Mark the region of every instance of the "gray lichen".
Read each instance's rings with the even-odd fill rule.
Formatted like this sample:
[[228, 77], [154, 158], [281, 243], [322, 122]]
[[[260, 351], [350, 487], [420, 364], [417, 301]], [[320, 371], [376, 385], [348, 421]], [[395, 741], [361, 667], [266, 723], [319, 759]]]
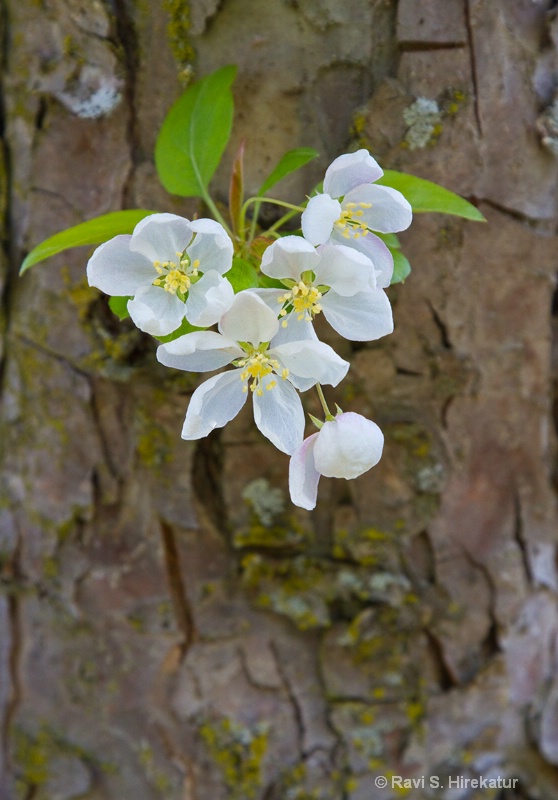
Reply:
[[271, 527], [276, 519], [285, 511], [285, 503], [283, 494], [280, 489], [272, 487], [265, 478], [259, 478], [254, 480], [247, 485], [242, 493], [243, 499], [249, 503], [257, 517], [264, 526]]
[[408, 127], [404, 140], [409, 149], [413, 150], [427, 146], [440, 130], [442, 115], [440, 108], [436, 100], [430, 99], [423, 97], [418, 97], [412, 104], [403, 111], [403, 118]]

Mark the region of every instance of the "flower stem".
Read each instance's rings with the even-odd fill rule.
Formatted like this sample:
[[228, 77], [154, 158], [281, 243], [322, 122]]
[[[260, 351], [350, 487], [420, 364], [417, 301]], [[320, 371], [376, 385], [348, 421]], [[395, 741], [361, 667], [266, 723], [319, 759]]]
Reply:
[[251, 197], [246, 200], [241, 209], [240, 214], [240, 223], [239, 227], [242, 229], [244, 227], [246, 214], [248, 208], [251, 204], [255, 204], [254, 212], [251, 223], [250, 232], [250, 239], [254, 238], [257, 221], [260, 209], [262, 203], [269, 203], [291, 209], [295, 213], [301, 213], [305, 210], [303, 207], [294, 205], [290, 203], [272, 198], [263, 196], [261, 197]]
[[230, 228], [219, 211], [215, 203], [209, 194], [207, 190], [204, 190], [203, 199], [213, 215], [214, 219], [222, 225], [232, 238], [232, 232]]
[[333, 421], [334, 417], [331, 413], [326, 402], [321, 385], [317, 382], [316, 387], [321, 404], [327, 421]]

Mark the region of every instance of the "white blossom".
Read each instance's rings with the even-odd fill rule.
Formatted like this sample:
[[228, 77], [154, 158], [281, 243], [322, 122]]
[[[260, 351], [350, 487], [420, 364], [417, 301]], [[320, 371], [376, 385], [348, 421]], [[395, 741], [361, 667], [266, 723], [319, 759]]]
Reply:
[[296, 236], [286, 236], [272, 244], [264, 253], [261, 265], [262, 272], [272, 278], [279, 279], [288, 287], [287, 291], [274, 289], [260, 290], [259, 295], [271, 305], [279, 306], [279, 315], [285, 318], [282, 325], [291, 326], [294, 320], [311, 322], [316, 315], [322, 312], [334, 329], [344, 337], [353, 341], [368, 341], [377, 339], [394, 331], [391, 306], [384, 290], [376, 285], [376, 272], [370, 259], [362, 253], [343, 245], [323, 245], [316, 248], [303, 238]]
[[207, 326], [216, 323], [232, 302], [234, 293], [231, 285], [223, 276], [232, 266], [233, 245], [224, 228], [216, 221], [209, 219], [190, 220], [171, 214], [149, 215], [136, 226], [132, 235], [119, 235], [97, 248], [88, 263], [87, 274], [89, 283], [110, 295], [132, 297], [127, 306], [131, 318], [140, 329], [155, 336], [163, 336], [174, 332], [186, 317], [192, 325]]
[[336, 386], [346, 374], [349, 364], [338, 356], [330, 347], [309, 334], [307, 338], [293, 342], [281, 329], [277, 316], [256, 293], [246, 290], [236, 295], [231, 306], [218, 323], [219, 332], [201, 331], [187, 334], [157, 348], [157, 358], [164, 365], [184, 370], [211, 371], [232, 363], [235, 368], [210, 378], [198, 387], [190, 400], [181, 437], [190, 440], [204, 437], [216, 428], [222, 427], [239, 413], [250, 394], [253, 398], [254, 416], [257, 427], [281, 451], [291, 455], [302, 443], [304, 431], [304, 414], [297, 389], [303, 391], [319, 382]]
[[311, 198], [302, 216], [302, 229], [304, 237], [315, 246], [329, 242], [342, 243], [363, 253], [369, 257], [377, 271], [377, 286], [384, 287], [389, 285], [393, 271], [393, 259], [386, 244], [372, 232], [391, 233], [407, 229], [412, 222], [412, 208], [400, 192], [389, 187], [373, 184], [383, 175], [383, 171], [367, 150], [362, 149], [354, 153], [345, 154], [335, 159], [326, 171], [322, 193]]
[[289, 471], [289, 486], [292, 503], [311, 511], [315, 507], [320, 476], [350, 479], [356, 478], [377, 464], [382, 456], [384, 438], [380, 428], [373, 422], [354, 412], [339, 413], [333, 420], [325, 422], [319, 431], [306, 438], [291, 456]]

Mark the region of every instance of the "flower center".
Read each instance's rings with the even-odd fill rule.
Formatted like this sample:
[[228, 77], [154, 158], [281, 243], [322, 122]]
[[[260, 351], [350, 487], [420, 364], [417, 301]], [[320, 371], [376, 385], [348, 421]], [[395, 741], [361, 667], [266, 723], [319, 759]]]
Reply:
[[192, 278], [198, 278], [199, 260], [192, 262], [186, 252], [176, 252], [177, 261], [156, 261], [152, 263], [159, 276], [153, 281], [153, 285], [158, 286], [173, 294], [185, 295], [189, 289], [192, 283]]
[[319, 302], [322, 297], [322, 293], [314, 286], [310, 285], [301, 280], [298, 284], [294, 284], [290, 290], [283, 295], [277, 298], [277, 301], [282, 304], [282, 308], [279, 315], [283, 317], [288, 313], [289, 306], [298, 315], [298, 319], [310, 321], [323, 310]]
[[342, 212], [340, 217], [334, 224], [344, 238], [349, 239], [367, 235], [369, 231], [367, 224], [361, 219], [364, 214], [364, 209], [368, 209], [372, 207], [371, 203], [362, 202], [358, 203], [352, 202], [348, 202], [342, 206]]
[[[249, 346], [246, 348], [247, 358], [239, 360], [236, 365], [243, 369], [239, 376], [245, 384], [242, 391], [247, 392], [248, 388], [259, 396], [263, 395], [262, 382], [264, 378], [273, 373], [277, 374], [281, 371], [281, 377], [284, 381], [288, 376], [289, 370], [285, 368], [281, 370], [280, 365], [278, 361], [265, 355], [261, 350], [256, 350]], [[266, 391], [274, 388], [277, 384], [277, 380], [271, 380], [265, 386]]]

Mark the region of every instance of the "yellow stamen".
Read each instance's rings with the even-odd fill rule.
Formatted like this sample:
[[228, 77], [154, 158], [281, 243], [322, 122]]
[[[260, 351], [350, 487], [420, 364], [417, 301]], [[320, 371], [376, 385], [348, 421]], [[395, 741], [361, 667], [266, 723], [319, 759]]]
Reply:
[[172, 294], [186, 294], [191, 286], [192, 278], [198, 277], [198, 268], [200, 263], [198, 259], [192, 264], [189, 257], [186, 252], [176, 252], [177, 262], [173, 261], [154, 261], [153, 265], [159, 276], [153, 281], [153, 285], [157, 286]]
[[[306, 319], [311, 321], [314, 316], [320, 312], [322, 308], [318, 301], [322, 298], [322, 293], [314, 286], [306, 284], [303, 280], [298, 283], [294, 285], [291, 290], [278, 299], [286, 306], [291, 306], [295, 313], [297, 313], [299, 320]], [[279, 312], [279, 316], [285, 316], [288, 310], [284, 308]], [[285, 322], [281, 324], [286, 327]]]
[[353, 238], [357, 239], [368, 234], [369, 230], [367, 224], [360, 219], [364, 214], [364, 209], [368, 209], [372, 207], [372, 203], [363, 202], [357, 203], [353, 202], [343, 203], [341, 216], [334, 224], [344, 238], [348, 239]]

